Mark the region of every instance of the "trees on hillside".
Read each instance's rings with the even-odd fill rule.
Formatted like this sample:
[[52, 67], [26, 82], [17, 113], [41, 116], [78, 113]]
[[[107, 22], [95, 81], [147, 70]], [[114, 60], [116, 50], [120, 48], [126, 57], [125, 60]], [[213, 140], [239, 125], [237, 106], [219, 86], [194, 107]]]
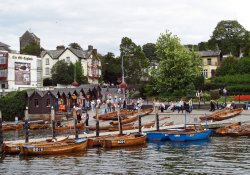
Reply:
[[234, 57], [229, 57], [223, 60], [219, 69], [218, 72], [220, 76], [229, 75], [227, 74], [231, 75], [237, 72], [238, 66], [237, 68], [238, 60]]
[[223, 20], [219, 22], [213, 32], [212, 36], [211, 37], [211, 41], [209, 42], [213, 42], [217, 44], [222, 52], [223, 56], [225, 54], [231, 54], [235, 56], [239, 56], [241, 51], [244, 50], [244, 44], [247, 36], [247, 32], [242, 25], [237, 22], [239, 21], [233, 20]]
[[144, 45], [143, 44], [142, 49], [146, 57], [148, 58], [150, 62], [157, 61], [158, 61], [156, 54], [156, 47], [155, 43], [148, 43]]
[[166, 34], [161, 34], [157, 41], [156, 46], [156, 52], [157, 56], [160, 60], [158, 68], [153, 71], [153, 78], [155, 82], [155, 87], [160, 94], [169, 95], [167, 94], [177, 93], [181, 95], [187, 94], [186, 87], [194, 87], [192, 85], [197, 76], [201, 75], [200, 74], [202, 63], [200, 56], [195, 53], [194, 51], [190, 51], [183, 46], [182, 46], [178, 37], [174, 36], [170, 33], [164, 33]]
[[82, 48], [78, 43], [72, 42], [74, 43], [70, 43], [69, 46], [70, 48], [79, 49], [77, 50], [82, 50]]

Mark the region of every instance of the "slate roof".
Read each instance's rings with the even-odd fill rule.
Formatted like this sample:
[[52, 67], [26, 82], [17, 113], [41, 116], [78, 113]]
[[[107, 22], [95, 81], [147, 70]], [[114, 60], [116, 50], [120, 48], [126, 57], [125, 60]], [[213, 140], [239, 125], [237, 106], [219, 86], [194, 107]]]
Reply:
[[200, 57], [209, 57], [216, 56], [220, 56], [221, 51], [213, 51], [209, 50], [211, 51], [201, 51], [197, 52], [202, 56]]
[[89, 84], [86, 85], [82, 85], [76, 88], [60, 88], [52, 90], [48, 90], [42, 91], [38, 90], [28, 90], [27, 93], [28, 97], [32, 96], [32, 94], [36, 91], [36, 93], [37, 93], [42, 97], [48, 93], [48, 91], [53, 95], [56, 97], [58, 93], [59, 94], [61, 95], [66, 94], [64, 95], [73, 94], [75, 92], [77, 92], [79, 94], [82, 89], [86, 95], [89, 91], [89, 90], [93, 90], [95, 87], [96, 91], [99, 85]]
[[0, 42], [0, 50], [4, 51], [8, 51], [10, 46], [4, 43]]
[[53, 59], [57, 59], [64, 51], [65, 50], [46, 50], [41, 52], [41, 57], [43, 57], [47, 54]]
[[71, 48], [67, 48], [63, 50], [46, 50], [41, 52], [41, 57], [44, 57], [46, 54], [51, 55], [49, 56], [53, 59], [58, 59], [60, 56], [61, 55], [67, 50], [69, 50], [78, 57], [78, 58], [83, 59], [89, 58], [92, 52], [87, 50], [82, 50]]

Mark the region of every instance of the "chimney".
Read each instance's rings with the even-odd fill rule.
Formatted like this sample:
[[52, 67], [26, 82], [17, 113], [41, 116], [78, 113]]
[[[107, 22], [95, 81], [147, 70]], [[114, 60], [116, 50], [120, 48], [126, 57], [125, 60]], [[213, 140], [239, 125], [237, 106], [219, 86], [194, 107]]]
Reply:
[[64, 45], [60, 45], [56, 47], [56, 50], [65, 50], [65, 46]]
[[88, 45], [88, 51], [89, 51], [93, 50], [93, 46], [92, 45]]

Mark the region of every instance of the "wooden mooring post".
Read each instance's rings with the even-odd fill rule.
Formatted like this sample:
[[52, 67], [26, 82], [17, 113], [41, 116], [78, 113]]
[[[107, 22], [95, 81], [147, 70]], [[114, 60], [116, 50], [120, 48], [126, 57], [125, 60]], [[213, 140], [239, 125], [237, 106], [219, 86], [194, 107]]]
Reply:
[[156, 111], [156, 130], [159, 131], [159, 117], [158, 112], [159, 110], [157, 106]]
[[28, 143], [29, 141], [29, 124], [28, 119], [29, 121], [28, 111], [28, 107], [26, 107], [25, 112], [25, 126], [24, 124], [25, 130], [25, 143]]
[[52, 138], [55, 138], [56, 137], [55, 130], [55, 112], [53, 106], [51, 108], [51, 122], [52, 134]]
[[99, 137], [99, 121], [98, 108], [96, 108], [96, 137]]
[[75, 131], [75, 138], [77, 139], [79, 137], [77, 123], [77, 119], [74, 119], [74, 123]]
[[120, 108], [118, 108], [118, 114], [119, 128], [119, 134], [123, 134], [122, 123], [122, 119], [120, 115]]
[[139, 111], [138, 118], [138, 132], [141, 133], [142, 132], [141, 127], [141, 109], [139, 109], [138, 113]]

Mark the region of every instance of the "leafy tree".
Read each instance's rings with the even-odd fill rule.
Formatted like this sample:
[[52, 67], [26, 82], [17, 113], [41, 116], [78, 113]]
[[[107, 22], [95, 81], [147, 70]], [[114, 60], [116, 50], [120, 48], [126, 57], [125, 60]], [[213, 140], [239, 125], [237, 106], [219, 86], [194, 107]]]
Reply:
[[230, 53], [235, 56], [239, 56], [241, 49], [245, 46], [243, 46], [246, 34], [246, 31], [242, 25], [237, 22], [239, 21], [233, 20], [223, 20], [219, 22], [213, 32], [213, 34], [211, 38], [211, 42], [213, 42], [217, 43], [222, 52], [222, 54], [230, 54]]
[[156, 52], [155, 44], [153, 43], [148, 43], [144, 45], [143, 44], [142, 49], [145, 55], [149, 60], [150, 62], [155, 61], [159, 62], [158, 61], [155, 51]]
[[20, 51], [21, 54], [25, 54], [37, 56], [40, 56], [42, 50], [44, 50], [43, 48], [39, 48], [41, 47], [35, 42], [33, 42], [31, 43], [25, 47], [25, 48]]
[[25, 118], [24, 117], [24, 112], [25, 108], [27, 105], [27, 92], [25, 91], [14, 91], [7, 94], [7, 95], [1, 98], [0, 99], [0, 108], [2, 112], [3, 120], [6, 121], [14, 121], [16, 115], [17, 116], [21, 119]]
[[200, 74], [202, 63], [200, 56], [194, 51], [190, 51], [183, 46], [181, 44], [178, 37], [171, 34], [167, 32], [166, 34], [161, 34], [157, 41], [156, 46], [156, 51], [157, 55], [160, 60], [158, 68], [154, 70], [152, 76], [155, 81], [155, 85], [159, 93], [166, 95], [178, 92], [179, 95], [187, 95], [186, 87], [188, 86], [193, 87], [192, 83], [193, 83], [196, 77]]
[[83, 68], [82, 70], [82, 65], [80, 61], [77, 61], [75, 64], [71, 63], [68, 66], [68, 71], [69, 69], [68, 73], [70, 76], [70, 82], [72, 83], [74, 80], [80, 84], [84, 84], [88, 83], [87, 79], [84, 75]]
[[240, 59], [238, 63], [237, 70], [238, 73], [243, 74], [250, 74], [250, 57], [244, 57]]
[[52, 79], [50, 78], [47, 78], [43, 79], [43, 86], [52, 86], [53, 84], [52, 83]]
[[208, 43], [209, 42], [201, 42], [199, 43], [198, 44], [198, 51], [205, 51], [209, 50]]
[[77, 43], [73, 42], [74, 43], [70, 43], [69, 46], [71, 48], [78, 49], [79, 50], [83, 50], [81, 46]]
[[102, 70], [102, 74], [103, 80], [105, 83], [114, 84], [116, 85], [120, 79], [122, 73], [121, 72], [121, 61], [118, 57], [117, 59], [113, 53], [108, 53], [102, 57], [101, 60]]
[[67, 63], [66, 64], [65, 60], [61, 60], [59, 61], [53, 66], [51, 70], [52, 78], [53, 83], [64, 84], [64, 85], [71, 84], [73, 82], [72, 79], [72, 75], [75, 75], [71, 73], [70, 74], [70, 70], [71, 70], [73, 69], [69, 69], [69, 67]]
[[74, 77], [79, 84], [83, 84], [87, 83], [87, 78], [83, 75], [83, 71], [82, 66], [80, 61], [77, 61], [75, 64], [71, 63], [69, 64], [64, 61], [66, 60], [60, 60], [52, 67], [51, 72], [52, 76], [52, 80], [53, 84], [61, 84], [65, 85], [70, 84], [74, 81]]
[[144, 71], [148, 68], [149, 64], [149, 60], [148, 60], [143, 52], [141, 47], [136, 45], [130, 38], [124, 37], [121, 42], [120, 46], [121, 56], [120, 56], [122, 60], [123, 57], [124, 65], [124, 70], [126, 82], [132, 84], [138, 84], [141, 80], [141, 79], [146, 77], [147, 71]]
[[220, 67], [218, 71], [220, 76], [227, 75], [229, 75], [236, 74], [238, 70], [238, 60], [234, 57], [229, 57], [225, 59], [222, 62]]

